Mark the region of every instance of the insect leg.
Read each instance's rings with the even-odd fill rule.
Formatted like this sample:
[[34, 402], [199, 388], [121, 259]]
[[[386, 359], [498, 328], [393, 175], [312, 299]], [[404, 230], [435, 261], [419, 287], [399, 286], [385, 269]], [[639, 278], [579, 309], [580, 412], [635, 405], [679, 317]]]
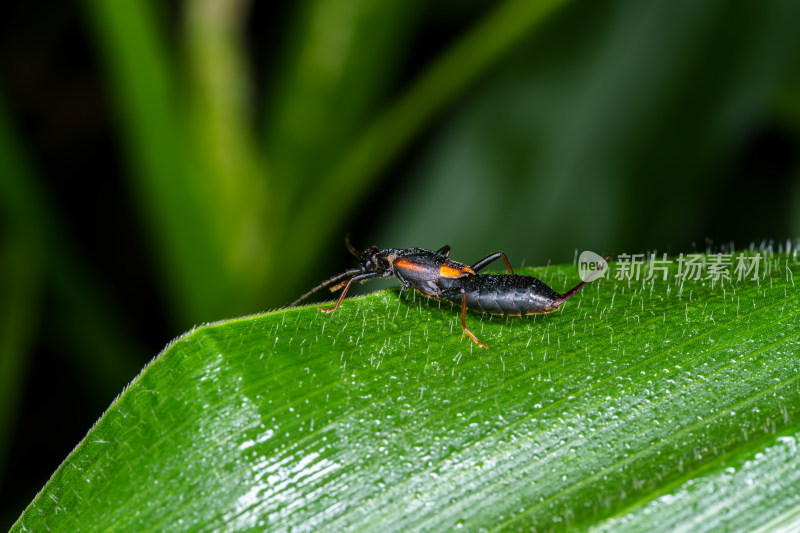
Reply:
[[448, 258], [451, 249], [450, 245], [446, 245], [441, 248], [435, 252], [435, 253], [439, 255], [443, 255]]
[[339, 308], [351, 284], [355, 281], [361, 281], [369, 279], [377, 276], [378, 274], [375, 272], [370, 272], [358, 275], [357, 275], [349, 279], [346, 283], [339, 298], [336, 303], [333, 307], [318, 307], [317, 310], [328, 313], [332, 312]]
[[509, 273], [510, 274], [514, 274], [513, 270], [506, 256], [503, 252], [498, 251], [490, 255], [485, 257], [470, 267], [476, 272], [482, 269], [494, 261], [501, 257], [504, 261]]
[[463, 330], [471, 339], [473, 341], [481, 347], [488, 350], [488, 345], [485, 344], [478, 340], [476, 336], [467, 328], [466, 324], [467, 298], [466, 292], [463, 288], [461, 291], [462, 297], [461, 320], [461, 325]]

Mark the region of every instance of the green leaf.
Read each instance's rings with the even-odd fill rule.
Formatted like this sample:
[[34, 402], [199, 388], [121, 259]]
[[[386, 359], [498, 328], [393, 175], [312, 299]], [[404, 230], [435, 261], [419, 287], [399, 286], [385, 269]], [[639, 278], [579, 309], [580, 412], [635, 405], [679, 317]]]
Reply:
[[[800, 488], [796, 442], [800, 435], [798, 352], [800, 304], [793, 278], [799, 272], [796, 254], [765, 253], [757, 280], [736, 278], [734, 257], [730, 280], [676, 278], [678, 262], [672, 261], [668, 278], [627, 278], [620, 262], [613, 277], [595, 281], [553, 315], [526, 318], [467, 316], [468, 325], [491, 349], [484, 351], [462, 335], [456, 307], [392, 290], [346, 301], [335, 314], [321, 314], [312, 306], [205, 325], [176, 340], [135, 379], [68, 458], [14, 526], [14, 531], [121, 530], [452, 530], [559, 530], [567, 528], [693, 530], [787, 527], [797, 522]], [[531, 271], [561, 292], [577, 281], [576, 267], [561, 266]], [[701, 256], [704, 278], [711, 273], [715, 257]]]

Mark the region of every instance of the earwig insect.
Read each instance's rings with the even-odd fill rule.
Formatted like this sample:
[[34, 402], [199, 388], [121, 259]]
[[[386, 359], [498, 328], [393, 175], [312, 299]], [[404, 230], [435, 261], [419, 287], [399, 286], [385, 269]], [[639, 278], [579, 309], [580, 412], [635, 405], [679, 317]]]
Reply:
[[[332, 307], [317, 307], [319, 311], [329, 313], [338, 309], [353, 282], [364, 282], [369, 279], [395, 277], [401, 282], [401, 293], [411, 287], [423, 295], [439, 300], [447, 300], [461, 305], [461, 328], [480, 348], [489, 349], [466, 326], [466, 310], [470, 309], [483, 313], [520, 316], [524, 315], [550, 313], [558, 308], [583, 288], [604, 267], [604, 262], [586, 279], [567, 292], [560, 294], [535, 277], [515, 274], [505, 254], [499, 251], [485, 257], [471, 266], [449, 259], [450, 246], [446, 245], [436, 251], [417, 248], [379, 250], [375, 245], [360, 253], [346, 240], [349, 252], [360, 259], [360, 267], [348, 270], [325, 281], [304, 294], [289, 306], [293, 307], [320, 289], [339, 282], [329, 289], [333, 292], [343, 289], [337, 301]], [[505, 263], [509, 274], [478, 274], [480, 270], [501, 257]]]

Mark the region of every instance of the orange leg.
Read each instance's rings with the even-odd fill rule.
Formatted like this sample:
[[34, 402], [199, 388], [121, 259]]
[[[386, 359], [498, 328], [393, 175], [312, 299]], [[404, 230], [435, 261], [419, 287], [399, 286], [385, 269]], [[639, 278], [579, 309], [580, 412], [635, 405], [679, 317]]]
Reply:
[[467, 297], [466, 292], [462, 290], [462, 300], [461, 319], [461, 323], [463, 331], [470, 337], [472, 341], [479, 345], [481, 347], [488, 350], [488, 346], [480, 341], [478, 339], [466, 326], [466, 313], [467, 309], [466, 305], [467, 301]]
[[346, 283], [339, 298], [334, 306], [330, 307], [317, 307], [317, 310], [322, 312], [329, 313], [333, 312], [339, 308], [351, 284], [355, 278], [350, 278]]
[[[377, 273], [372, 272], [361, 274], [351, 278], [345, 283], [342, 292], [335, 305], [331, 307], [316, 307], [320, 312], [331, 313], [339, 308], [351, 284], [355, 281], [362, 281], [376, 277]], [[339, 284], [331, 290], [337, 290], [343, 284]]]

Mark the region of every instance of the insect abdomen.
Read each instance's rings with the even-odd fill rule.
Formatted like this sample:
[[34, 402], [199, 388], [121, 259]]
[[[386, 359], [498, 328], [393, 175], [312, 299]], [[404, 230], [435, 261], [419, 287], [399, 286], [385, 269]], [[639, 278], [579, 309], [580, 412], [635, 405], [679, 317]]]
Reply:
[[524, 315], [528, 314], [545, 313], [555, 310], [562, 302], [561, 295], [540, 280], [531, 276], [506, 274], [486, 274], [463, 279], [460, 288], [455, 288], [447, 291], [442, 297], [457, 303], [461, 302], [461, 287], [467, 293], [467, 308], [486, 313], [497, 314]]

